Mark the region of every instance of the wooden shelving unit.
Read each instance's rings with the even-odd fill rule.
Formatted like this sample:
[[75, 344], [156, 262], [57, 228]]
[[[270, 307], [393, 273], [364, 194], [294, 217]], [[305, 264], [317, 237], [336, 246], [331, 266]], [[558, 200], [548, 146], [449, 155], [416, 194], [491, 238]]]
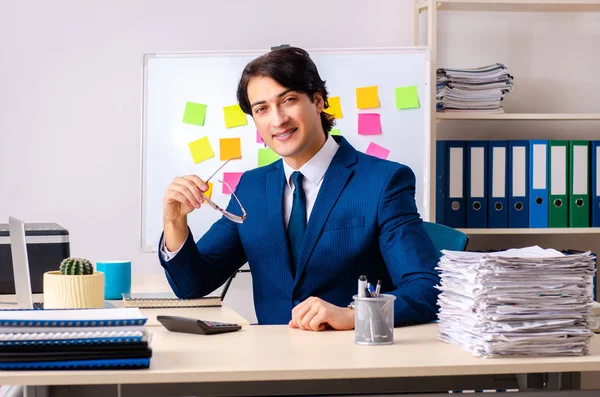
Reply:
[[470, 235], [560, 235], [583, 234], [600, 234], [600, 228], [522, 228], [524, 229], [518, 228], [496, 229], [491, 228], [485, 229], [458, 229]]
[[[413, 45], [422, 45], [419, 40], [420, 32], [420, 15], [425, 12], [427, 16], [427, 45], [431, 51], [430, 97], [432, 98], [430, 111], [431, 117], [431, 142], [435, 142], [437, 138], [436, 128], [438, 123], [447, 120], [522, 120], [569, 121], [585, 121], [600, 120], [600, 113], [509, 113], [495, 114], [473, 113], [436, 113], [436, 71], [438, 67], [437, 60], [437, 28], [438, 12], [443, 11], [485, 11], [496, 12], [500, 11], [515, 12], [600, 12], [600, 0], [414, 0], [414, 18]], [[568, 235], [579, 234], [583, 235], [600, 234], [600, 228], [550, 228], [546, 229], [461, 229], [471, 235]], [[435, 183], [431, 183], [430, 201], [435, 204]], [[430, 180], [436, 181], [435, 167], [431, 167]], [[431, 205], [430, 219], [435, 219], [435, 205]], [[435, 159], [435, 145], [432, 145], [430, 158]]]
[[436, 120], [588, 120], [600, 120], [600, 113], [510, 113], [494, 114], [472, 113], [436, 113]]
[[[600, 1], [596, 0], [577, 0], [573, 1], [563, 0], [441, 0], [436, 1], [438, 10], [441, 11], [447, 10], [452, 11], [501, 11], [524, 12], [581, 12], [600, 11]], [[418, 0], [418, 7], [419, 11], [427, 10], [430, 7], [429, 0]]]

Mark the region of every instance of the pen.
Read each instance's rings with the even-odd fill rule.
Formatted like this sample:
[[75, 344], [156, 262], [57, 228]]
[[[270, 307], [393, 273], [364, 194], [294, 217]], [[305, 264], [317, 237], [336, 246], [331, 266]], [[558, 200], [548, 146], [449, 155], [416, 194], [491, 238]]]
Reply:
[[365, 290], [367, 287], [367, 279], [365, 275], [361, 275], [358, 280], [358, 297], [366, 297]]
[[380, 292], [381, 286], [381, 280], [378, 280], [376, 286], [375, 293], [375, 297], [378, 297]]
[[364, 289], [365, 297], [372, 297], [372, 296], [368, 288], [366, 288]]

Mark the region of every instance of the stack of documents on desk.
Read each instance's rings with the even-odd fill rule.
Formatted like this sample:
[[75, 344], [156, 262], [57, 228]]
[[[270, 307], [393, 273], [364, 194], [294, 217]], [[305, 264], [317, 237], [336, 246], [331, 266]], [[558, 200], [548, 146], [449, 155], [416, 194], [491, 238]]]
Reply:
[[0, 310], [0, 370], [36, 369], [122, 369], [149, 368], [151, 353], [149, 336], [145, 331], [146, 320], [138, 309], [122, 309], [37, 310]]
[[443, 112], [472, 112], [495, 113], [503, 113], [501, 102], [505, 94], [511, 90], [513, 77], [509, 75], [504, 65], [498, 63], [475, 69], [456, 69], [442, 68], [437, 70], [437, 91], [436, 100], [437, 110]]
[[439, 301], [439, 319], [440, 339], [458, 346], [477, 356], [486, 357], [525, 355], [534, 356], [582, 355], [588, 354], [588, 344], [593, 333], [588, 329], [587, 323], [591, 315], [592, 297], [591, 288], [594, 272], [594, 257], [589, 253], [566, 255], [554, 250], [544, 250], [538, 246], [491, 253], [443, 251], [438, 267], [441, 277]]

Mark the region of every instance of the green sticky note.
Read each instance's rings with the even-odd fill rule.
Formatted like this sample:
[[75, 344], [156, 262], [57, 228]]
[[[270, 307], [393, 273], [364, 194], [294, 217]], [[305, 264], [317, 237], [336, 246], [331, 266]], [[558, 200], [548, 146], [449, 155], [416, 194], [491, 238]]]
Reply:
[[341, 135], [341, 133], [340, 129], [333, 129], [330, 131], [330, 135]]
[[396, 107], [398, 109], [406, 109], [419, 108], [419, 100], [418, 95], [417, 86], [408, 86], [404, 87], [398, 87], [395, 89]]
[[247, 125], [247, 120], [246, 115], [241, 109], [239, 105], [233, 105], [231, 106], [223, 107], [224, 113], [225, 124], [227, 128], [230, 128]]
[[272, 163], [280, 158], [280, 156], [275, 153], [272, 149], [268, 148], [261, 148], [259, 149], [258, 150], [258, 165], [259, 167], [267, 165]]
[[207, 105], [191, 102], [187, 102], [184, 113], [183, 120], [184, 123], [196, 125], [200, 126], [204, 126]]

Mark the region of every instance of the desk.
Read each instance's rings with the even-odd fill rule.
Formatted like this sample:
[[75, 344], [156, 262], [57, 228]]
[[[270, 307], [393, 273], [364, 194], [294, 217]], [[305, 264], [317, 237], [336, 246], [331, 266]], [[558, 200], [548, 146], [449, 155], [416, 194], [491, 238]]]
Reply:
[[[359, 346], [353, 343], [354, 331], [309, 332], [282, 326], [248, 326], [235, 333], [207, 336], [172, 333], [161, 327], [151, 327], [153, 356], [149, 370], [103, 371], [54, 371], [0, 372], [0, 384], [43, 385], [64, 385], [50, 388], [52, 395], [117, 395], [117, 389], [121, 396], [218, 395], [297, 394], [341, 394], [412, 391], [435, 391], [461, 389], [508, 387], [510, 374], [543, 373], [574, 373], [600, 370], [600, 338], [593, 336], [590, 356], [577, 357], [480, 359], [454, 346], [437, 340], [438, 328], [436, 323], [395, 329], [395, 344], [390, 346]], [[108, 385], [121, 385], [90, 388], [76, 385]]]

